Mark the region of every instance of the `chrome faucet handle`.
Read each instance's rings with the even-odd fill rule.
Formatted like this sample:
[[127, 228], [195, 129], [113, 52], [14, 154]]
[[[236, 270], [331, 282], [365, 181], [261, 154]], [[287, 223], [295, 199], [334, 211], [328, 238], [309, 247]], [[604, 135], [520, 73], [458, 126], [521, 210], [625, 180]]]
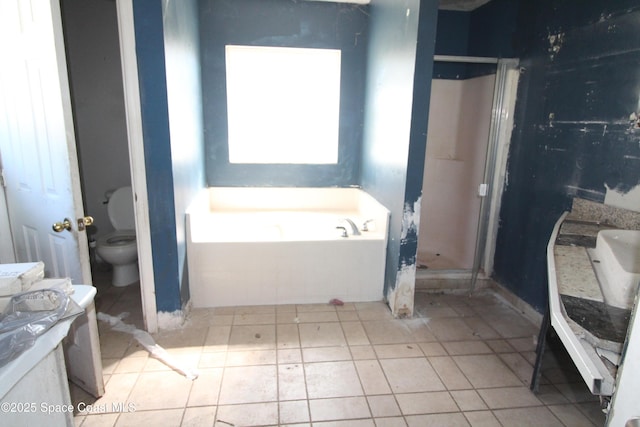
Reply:
[[341, 226], [336, 226], [336, 229], [340, 229], [342, 230], [341, 237], [346, 238], [348, 237], [347, 229], [345, 227]]
[[369, 219], [364, 222], [362, 227], [362, 231], [369, 231], [368, 226], [367, 224], [374, 221], [374, 219]]

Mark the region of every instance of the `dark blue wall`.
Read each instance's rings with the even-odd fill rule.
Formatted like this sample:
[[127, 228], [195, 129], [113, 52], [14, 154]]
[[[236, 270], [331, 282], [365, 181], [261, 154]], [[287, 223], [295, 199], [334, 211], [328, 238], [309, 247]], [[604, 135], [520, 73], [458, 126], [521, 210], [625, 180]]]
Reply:
[[181, 302], [178, 269], [178, 261], [174, 196], [168, 114], [164, 48], [162, 5], [160, 0], [136, 0], [133, 4], [142, 119], [149, 213], [157, 311], [171, 312], [181, 309]]
[[569, 209], [575, 195], [602, 203], [606, 194], [605, 184], [624, 193], [640, 183], [640, 129], [629, 121], [629, 115], [639, 110], [640, 75], [640, 6], [637, 1], [616, 1], [545, 0], [534, 2], [520, 1], [518, 29], [514, 42], [522, 67], [508, 166], [508, 181], [503, 196], [495, 260], [495, 279], [540, 311], [544, 309], [547, 299], [547, 280], [545, 250], [552, 228], [562, 211]]
[[[200, 4], [201, 55], [206, 166], [207, 185], [212, 186], [348, 186], [358, 184], [366, 71], [366, 57], [368, 14], [368, 7], [334, 3], [281, 0], [204, 0]], [[230, 164], [228, 158], [228, 151], [225, 73], [225, 48], [226, 44], [342, 49], [341, 92], [339, 141], [339, 159], [337, 165], [290, 165]]]
[[[436, 46], [435, 51], [436, 55], [506, 58], [515, 57], [514, 43], [517, 27], [518, 2], [511, 0], [493, 0], [488, 3], [470, 12], [439, 10], [438, 15]], [[496, 66], [491, 64], [453, 63], [435, 62], [433, 76], [440, 79], [466, 79], [496, 73]]]

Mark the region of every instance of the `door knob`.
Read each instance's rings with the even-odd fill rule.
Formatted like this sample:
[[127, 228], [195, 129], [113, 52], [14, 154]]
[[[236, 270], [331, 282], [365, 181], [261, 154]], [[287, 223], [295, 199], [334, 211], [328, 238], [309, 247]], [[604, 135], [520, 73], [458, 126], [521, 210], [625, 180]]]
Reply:
[[84, 216], [86, 217], [78, 218], [77, 223], [78, 221], [78, 231], [83, 231], [87, 228], [85, 227], [92, 225], [94, 221], [93, 217], [89, 216]]
[[64, 221], [54, 223], [52, 226], [53, 231], [59, 233], [65, 230], [69, 231], [73, 230], [72, 229], [71, 221], [67, 218], [65, 218]]

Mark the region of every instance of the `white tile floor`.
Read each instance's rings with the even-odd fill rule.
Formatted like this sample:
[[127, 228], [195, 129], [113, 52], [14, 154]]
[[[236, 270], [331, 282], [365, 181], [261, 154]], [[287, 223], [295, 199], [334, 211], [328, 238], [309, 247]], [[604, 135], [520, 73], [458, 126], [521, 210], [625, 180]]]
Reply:
[[[487, 290], [476, 296], [418, 293], [416, 299], [417, 317], [403, 320], [393, 319], [383, 303], [357, 303], [336, 307], [327, 304], [225, 308], [193, 310], [184, 329], [157, 333], [156, 340], [184, 367], [198, 369], [200, 376], [193, 382], [152, 357], [127, 334], [110, 331], [106, 325], [100, 324], [106, 394], [96, 401], [73, 385], [73, 401], [94, 405], [95, 413], [77, 413], [75, 420], [77, 426], [269, 426], [273, 425], [318, 426], [600, 426], [605, 420], [597, 400], [590, 395], [571, 363], [560, 351], [547, 351], [539, 395], [528, 391], [538, 329]], [[127, 310], [133, 314], [125, 321], [142, 326], [138, 287], [118, 289], [99, 286], [97, 309], [115, 315]], [[129, 405], [136, 411], [119, 411], [118, 404]]]

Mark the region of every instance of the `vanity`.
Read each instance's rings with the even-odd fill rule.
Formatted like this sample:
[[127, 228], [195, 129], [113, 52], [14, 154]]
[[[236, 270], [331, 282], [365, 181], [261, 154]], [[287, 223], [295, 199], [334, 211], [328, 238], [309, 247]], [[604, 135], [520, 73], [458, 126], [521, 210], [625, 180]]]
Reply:
[[640, 213], [575, 198], [570, 212], [563, 213], [556, 223], [547, 247], [549, 307], [542, 325], [538, 347], [538, 355], [531, 388], [536, 389], [539, 376], [542, 353], [547, 329], [550, 325], [559, 337], [592, 394], [607, 397], [614, 393], [617, 370], [620, 363], [640, 276]]

